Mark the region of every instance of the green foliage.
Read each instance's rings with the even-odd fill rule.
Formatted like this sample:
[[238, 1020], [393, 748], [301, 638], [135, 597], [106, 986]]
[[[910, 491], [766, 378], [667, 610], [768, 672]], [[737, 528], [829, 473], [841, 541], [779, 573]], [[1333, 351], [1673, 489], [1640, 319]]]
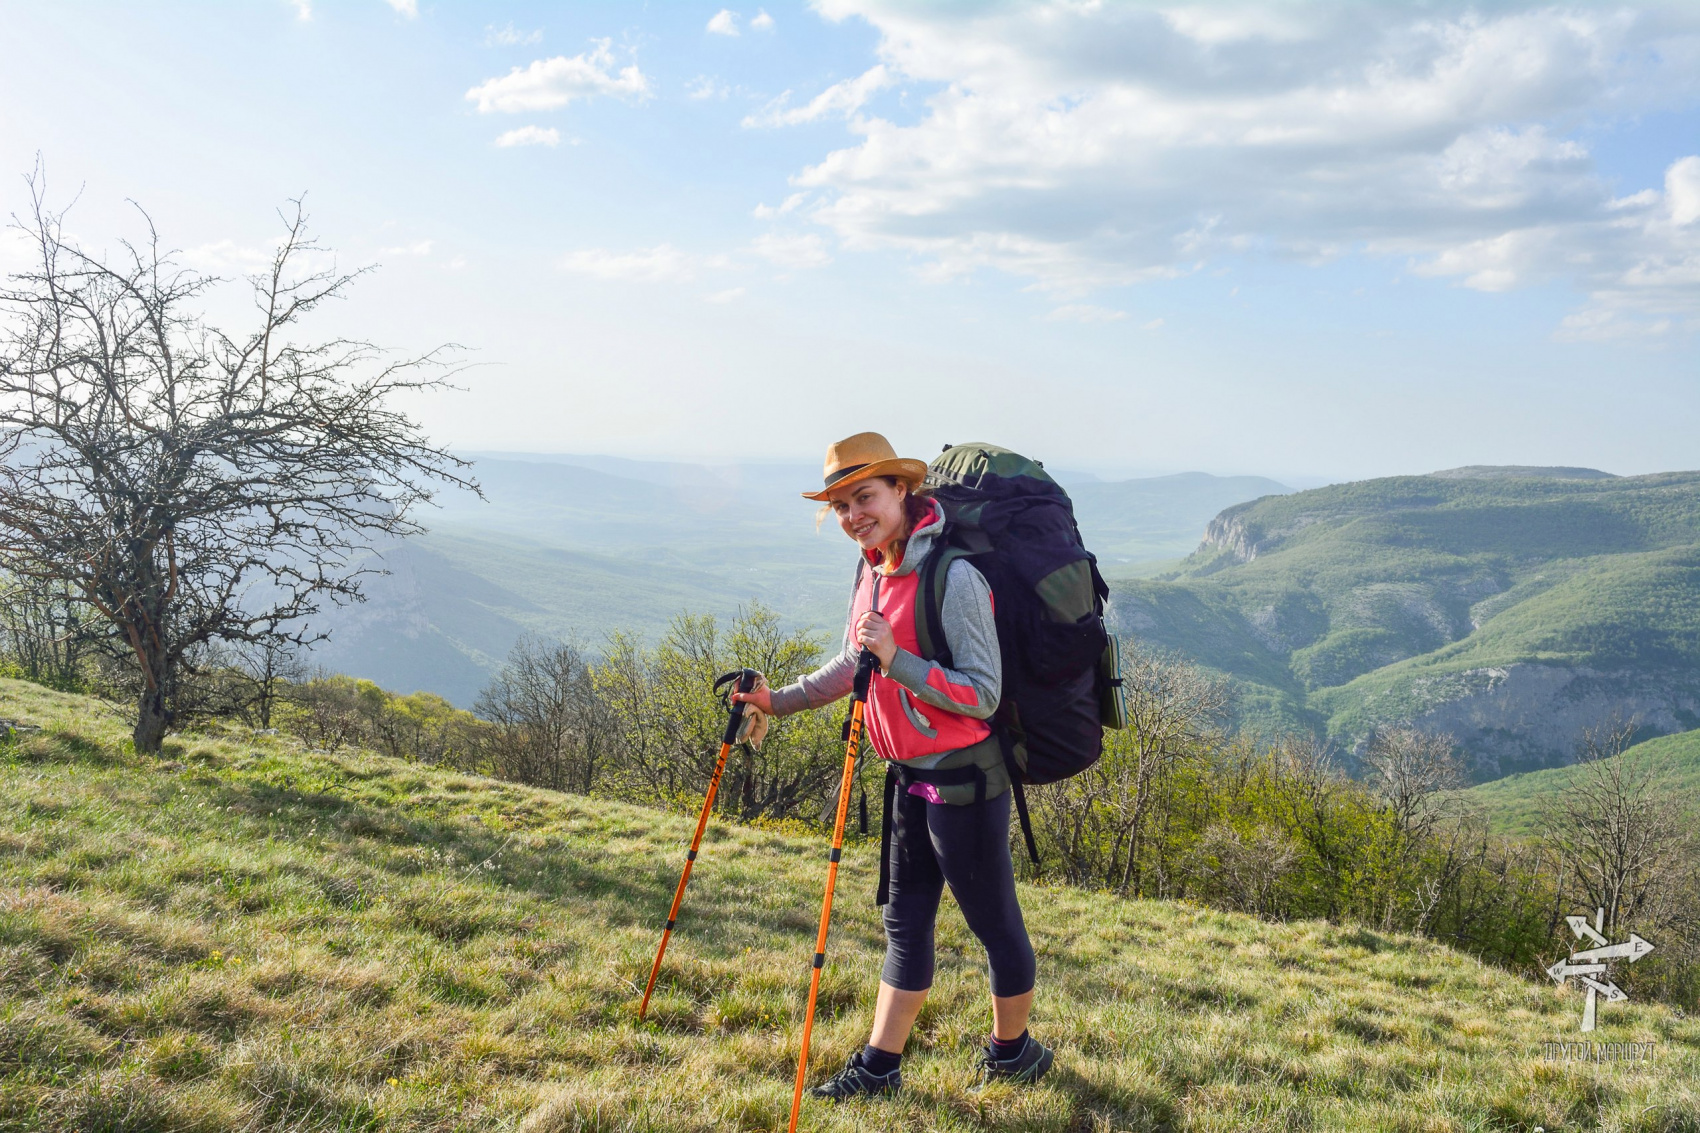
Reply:
[[[285, 737], [191, 734], [169, 742], [161, 760], [138, 758], [123, 747], [124, 724], [91, 700], [0, 682], [0, 713], [47, 726], [0, 755], [0, 1126], [51, 1132], [108, 1128], [195, 1130], [648, 1130], [658, 1133], [785, 1128], [824, 866], [821, 839], [713, 824], [645, 1026], [634, 1014], [692, 823], [659, 811], [520, 787], [354, 749], [325, 753]], [[1549, 1062], [1543, 1044], [1574, 1039], [1580, 998], [1544, 982], [1530, 982], [1420, 937], [1311, 919], [1278, 924], [1181, 901], [1122, 900], [1072, 887], [1021, 884], [1021, 904], [1040, 956], [1033, 1031], [1059, 1048], [1057, 1069], [1036, 1089], [966, 1090], [987, 1023], [984, 960], [952, 902], [940, 910], [938, 977], [906, 1057], [904, 1096], [861, 1106], [806, 1105], [809, 1130], [1073, 1130], [1424, 1129], [1673, 1130], [1700, 1124], [1700, 1023], [1653, 1003], [1633, 1002], [1603, 1009], [1598, 1041], [1656, 1043], [1651, 1063]], [[882, 949], [873, 844], [852, 842], [842, 868], [811, 1066], [822, 1077], [865, 1041]]]
[[1042, 855], [1074, 882], [1144, 896], [1188, 900], [1286, 920], [1316, 918], [1365, 924], [1383, 931], [1426, 932], [1487, 960], [1537, 975], [1552, 944], [1551, 912], [1559, 881], [1554, 861], [1461, 820], [1410, 829], [1371, 789], [1338, 773], [1322, 750], [1295, 740], [1264, 747], [1243, 737], [1228, 744], [1206, 738], [1191, 743], [1151, 779], [1144, 802], [1143, 835], [1121, 818], [1130, 811], [1140, 748], [1135, 736], [1111, 732], [1101, 763], [1075, 780], [1032, 790]]
[[[816, 667], [824, 644], [811, 634], [786, 630], [774, 611], [753, 603], [723, 632], [713, 615], [679, 615], [659, 644], [651, 650], [627, 634], [614, 634], [592, 679], [614, 729], [613, 747], [618, 753], [603, 790], [613, 797], [697, 808], [711, 780], [727, 721], [727, 709], [712, 692], [718, 676], [745, 667], [761, 671], [775, 687]], [[814, 819], [842, 765], [842, 744], [833, 707], [773, 720], [761, 747], [739, 744], [730, 755], [716, 799], [719, 810], [749, 820], [757, 817]]]
[[373, 682], [340, 675], [326, 675], [287, 686], [275, 717], [278, 726], [320, 747], [333, 749], [346, 745], [369, 746], [390, 755], [458, 766], [475, 764], [484, 729], [481, 721], [468, 712], [455, 708], [440, 696], [420, 691], [403, 696], [383, 689]]

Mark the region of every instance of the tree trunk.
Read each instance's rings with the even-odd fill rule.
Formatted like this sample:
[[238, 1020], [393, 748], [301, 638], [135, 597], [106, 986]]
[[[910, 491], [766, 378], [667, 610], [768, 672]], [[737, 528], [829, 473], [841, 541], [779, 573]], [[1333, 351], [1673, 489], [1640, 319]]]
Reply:
[[145, 754], [157, 754], [174, 716], [166, 706], [163, 691], [156, 689], [144, 689], [139, 699], [137, 723], [133, 732], [134, 745], [137, 752]]

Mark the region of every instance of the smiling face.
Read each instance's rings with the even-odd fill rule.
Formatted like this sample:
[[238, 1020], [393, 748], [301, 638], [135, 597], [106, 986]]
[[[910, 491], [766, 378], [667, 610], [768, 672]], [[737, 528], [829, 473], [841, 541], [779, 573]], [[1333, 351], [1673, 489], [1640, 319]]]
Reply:
[[900, 482], [894, 484], [882, 477], [873, 477], [832, 491], [829, 502], [843, 530], [865, 551], [888, 548], [893, 541], [905, 536], [905, 502], [908, 487]]

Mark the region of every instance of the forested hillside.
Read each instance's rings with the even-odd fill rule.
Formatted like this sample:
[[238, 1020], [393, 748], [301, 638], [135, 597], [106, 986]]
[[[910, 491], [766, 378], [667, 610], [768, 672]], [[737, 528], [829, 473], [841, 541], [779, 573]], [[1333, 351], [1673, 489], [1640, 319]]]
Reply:
[[1237, 680], [1246, 720], [1323, 730], [1348, 747], [1359, 745], [1377, 726], [1404, 722], [1454, 735], [1474, 757], [1479, 780], [1567, 762], [1583, 729], [1618, 713], [1652, 735], [1700, 726], [1700, 472], [1617, 478], [1585, 469], [1466, 468], [1432, 475], [1371, 480], [1262, 499], [1227, 509], [1211, 521], [1203, 544], [1179, 569], [1155, 580], [1118, 582], [1114, 614], [1118, 631], [1191, 657]]

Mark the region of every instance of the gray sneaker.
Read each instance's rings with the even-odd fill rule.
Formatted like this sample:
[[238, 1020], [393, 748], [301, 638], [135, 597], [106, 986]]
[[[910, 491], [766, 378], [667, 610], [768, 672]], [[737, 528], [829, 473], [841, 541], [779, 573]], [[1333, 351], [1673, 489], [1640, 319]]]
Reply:
[[989, 1050], [983, 1051], [980, 1060], [980, 1076], [979, 1087], [983, 1087], [995, 1081], [1007, 1081], [1018, 1084], [1030, 1084], [1040, 1079], [1050, 1068], [1054, 1060], [1054, 1051], [1028, 1035], [1026, 1044], [1017, 1056], [1002, 1060], [993, 1058]]
[[807, 1091], [808, 1096], [840, 1101], [863, 1095], [889, 1095], [897, 1093], [901, 1086], [901, 1069], [897, 1068], [884, 1075], [875, 1075], [861, 1064], [862, 1052], [858, 1051], [849, 1058], [843, 1070], [831, 1078]]

